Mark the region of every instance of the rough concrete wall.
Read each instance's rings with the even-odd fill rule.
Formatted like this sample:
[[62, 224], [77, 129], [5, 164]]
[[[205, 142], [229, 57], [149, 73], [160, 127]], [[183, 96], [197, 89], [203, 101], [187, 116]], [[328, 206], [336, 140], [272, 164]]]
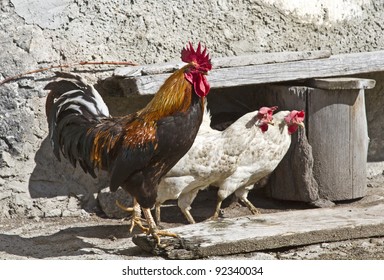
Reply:
[[[75, 63], [81, 61], [132, 60], [142, 64], [178, 59], [180, 49], [189, 41], [201, 41], [205, 43], [214, 57], [260, 52], [329, 49], [334, 53], [366, 51], [384, 49], [384, 1], [353, 0], [345, 1], [353, 11], [332, 6], [329, 1], [314, 0], [305, 2], [309, 7], [311, 2], [318, 9], [314, 12], [294, 5], [294, 1], [250, 0], [237, 1], [229, 0], [146, 1], [78, 0], [0, 0], [0, 80], [30, 70], [57, 64]], [[81, 215], [83, 209], [94, 212], [98, 206], [96, 195], [99, 190], [108, 186], [104, 173], [95, 181], [78, 169], [74, 170], [67, 162], [58, 163], [52, 155], [48, 141], [44, 111], [45, 93], [42, 89], [53, 72], [45, 72], [0, 85], [0, 217], [26, 215], [31, 217], [42, 216]], [[78, 67], [70, 69], [79, 71], [92, 82], [112, 75], [109, 67]], [[373, 102], [371, 110], [378, 111], [377, 103]], [[336, 18], [337, 9], [346, 15]], [[379, 115], [374, 121], [384, 121]]]

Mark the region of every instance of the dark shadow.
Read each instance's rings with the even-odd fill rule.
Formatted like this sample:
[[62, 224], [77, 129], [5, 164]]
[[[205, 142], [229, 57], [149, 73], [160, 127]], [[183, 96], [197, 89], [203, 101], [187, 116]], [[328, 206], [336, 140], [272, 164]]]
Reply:
[[[36, 165], [29, 179], [28, 189], [31, 198], [52, 198], [60, 196], [75, 196], [81, 199], [83, 209], [95, 209], [97, 202], [94, 195], [102, 189], [108, 187], [109, 180], [106, 172], [102, 171], [95, 173], [99, 176], [95, 179], [90, 175], [85, 173], [80, 166], [74, 167], [62, 156], [60, 161], [54, 156], [48, 135], [42, 142], [34, 157]], [[45, 80], [52, 82], [53, 76]]]
[[[282, 212], [280, 211], [310, 209], [315, 208], [306, 202], [279, 200], [268, 197], [264, 188], [259, 188], [250, 191], [248, 197], [252, 204], [263, 213]], [[210, 187], [199, 192], [191, 206], [191, 213], [196, 222], [202, 222], [210, 218], [214, 213], [217, 200], [217, 187]], [[166, 226], [167, 223], [176, 224], [175, 226], [189, 224], [179, 208], [176, 200], [169, 200], [162, 205], [161, 212], [161, 226]], [[252, 215], [252, 214], [245, 205], [240, 204], [234, 194], [233, 194], [224, 200], [221, 207], [224, 212], [228, 212], [230, 215], [237, 216], [241, 216]], [[225, 213], [225, 217], [229, 217]]]
[[8, 253], [12, 255], [42, 259], [49, 258], [56, 258], [64, 256], [79, 257], [79, 259], [82, 255], [93, 254], [89, 249], [96, 249], [104, 251], [105, 253], [131, 255], [139, 253], [142, 254], [142, 251], [138, 252], [135, 247], [116, 252], [116, 250], [101, 248], [83, 240], [85, 238], [111, 239], [111, 237], [119, 239], [127, 239], [132, 237], [132, 235], [128, 233], [128, 225], [100, 225], [98, 226], [74, 227], [67, 228], [51, 235], [32, 237], [28, 238], [10, 234], [0, 234], [0, 251]]
[[48, 137], [42, 141], [40, 148], [37, 151], [34, 158], [36, 165], [29, 179], [28, 189], [31, 197], [34, 198], [51, 198], [59, 196], [67, 196], [72, 195], [81, 198], [83, 208], [88, 209], [93, 209], [97, 203], [93, 195], [103, 188], [108, 187], [108, 179], [106, 173], [99, 171], [98, 178], [94, 179], [89, 174], [85, 174], [83, 170], [78, 166], [75, 168], [63, 157], [60, 163], [54, 155]]
[[[98, 206], [95, 196], [100, 190], [109, 186], [109, 178], [107, 172], [94, 170], [98, 178], [94, 178], [90, 175], [85, 173], [80, 166], [74, 167], [61, 155], [61, 162], [54, 156], [48, 135], [42, 142], [34, 157], [36, 165], [29, 179], [28, 190], [32, 198], [52, 198], [60, 196], [75, 196], [81, 199], [83, 209], [93, 209]], [[121, 116], [140, 109], [146, 105], [152, 97], [150, 96], [128, 98], [124, 96], [119, 79], [114, 79], [111, 83], [110, 78], [95, 84], [95, 88], [99, 91], [108, 107], [112, 116]], [[45, 80], [50, 81], [54, 78], [53, 76]]]

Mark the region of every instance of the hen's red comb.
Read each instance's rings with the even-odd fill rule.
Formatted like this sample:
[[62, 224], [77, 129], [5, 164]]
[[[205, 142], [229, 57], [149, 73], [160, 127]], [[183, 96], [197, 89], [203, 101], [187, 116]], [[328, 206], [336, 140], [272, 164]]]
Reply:
[[299, 111], [295, 110], [292, 110], [284, 119], [288, 126], [288, 134], [292, 134], [295, 133], [298, 128], [298, 126], [304, 126], [303, 122], [305, 117], [305, 113], [303, 110]]
[[261, 107], [258, 112], [257, 117], [260, 121], [259, 128], [260, 126], [261, 130], [263, 133], [267, 131], [268, 130], [268, 126], [269, 124], [273, 124], [273, 112], [279, 107], [275, 106], [272, 106], [274, 107]]
[[299, 111], [295, 110], [293, 110], [285, 117], [285, 121], [288, 123], [302, 123], [304, 120], [305, 116], [305, 112], [303, 110]]
[[261, 107], [258, 112], [258, 115], [257, 115], [259, 119], [262, 119], [268, 122], [272, 120], [273, 117], [272, 116], [274, 111], [277, 110], [278, 107], [276, 106], [272, 106], [274, 107]]
[[198, 69], [206, 72], [212, 69], [212, 66], [211, 61], [209, 57], [209, 53], [208, 55], [207, 52], [206, 46], [202, 52], [202, 49], [201, 44], [199, 41], [196, 51], [193, 47], [192, 43], [190, 41], [189, 43], [186, 47], [182, 49], [181, 54], [181, 58], [183, 62], [190, 63], [194, 63], [196, 68], [200, 68]]

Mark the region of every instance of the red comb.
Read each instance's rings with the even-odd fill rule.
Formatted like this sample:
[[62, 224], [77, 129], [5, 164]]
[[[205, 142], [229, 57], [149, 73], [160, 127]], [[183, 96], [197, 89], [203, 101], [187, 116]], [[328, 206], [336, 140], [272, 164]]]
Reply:
[[299, 111], [296, 110], [292, 110], [285, 118], [286, 122], [289, 123], [300, 123], [304, 121], [305, 116], [305, 112], [303, 110]]
[[263, 119], [268, 122], [272, 121], [273, 117], [272, 116], [274, 111], [279, 107], [275, 106], [272, 106], [274, 107], [261, 107], [258, 112], [257, 116], [259, 119]]
[[261, 130], [263, 133], [267, 131], [268, 129], [268, 125], [271, 124], [272, 124], [273, 117], [273, 113], [278, 107], [276, 106], [272, 106], [274, 107], [261, 107], [258, 112], [257, 117], [260, 121], [259, 128], [260, 126]]
[[202, 49], [201, 44], [199, 41], [196, 51], [193, 47], [192, 43], [190, 41], [189, 43], [186, 47], [182, 49], [181, 54], [181, 58], [183, 62], [190, 63], [194, 63], [196, 68], [198, 68], [202, 71], [207, 71], [211, 70], [212, 66], [211, 61], [209, 57], [209, 53], [208, 55], [207, 52], [206, 46], [202, 52]]
[[295, 133], [298, 128], [299, 125], [303, 125], [303, 122], [305, 117], [305, 113], [303, 110], [299, 111], [295, 110], [292, 110], [284, 119], [288, 126], [288, 134], [292, 134]]
[[268, 114], [272, 113], [276, 110], [277, 110], [278, 107], [276, 106], [272, 106], [274, 107], [262, 107], [259, 109], [259, 113], [262, 114]]

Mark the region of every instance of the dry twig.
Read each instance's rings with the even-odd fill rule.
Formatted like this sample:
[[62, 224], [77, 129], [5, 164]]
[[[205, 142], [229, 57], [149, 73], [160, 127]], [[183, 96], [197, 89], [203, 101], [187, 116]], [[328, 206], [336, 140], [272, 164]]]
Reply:
[[6, 83], [23, 77], [27, 75], [38, 73], [58, 68], [69, 68], [77, 66], [90, 65], [124, 65], [135, 66], [139, 65], [135, 63], [130, 61], [125, 62], [123, 61], [103, 61], [99, 62], [91, 61], [81, 61], [81, 62], [73, 64], [53, 65], [51, 65], [51, 66], [33, 70], [26, 72], [10, 77], [4, 79], [4, 80], [0, 81], [0, 86]]

